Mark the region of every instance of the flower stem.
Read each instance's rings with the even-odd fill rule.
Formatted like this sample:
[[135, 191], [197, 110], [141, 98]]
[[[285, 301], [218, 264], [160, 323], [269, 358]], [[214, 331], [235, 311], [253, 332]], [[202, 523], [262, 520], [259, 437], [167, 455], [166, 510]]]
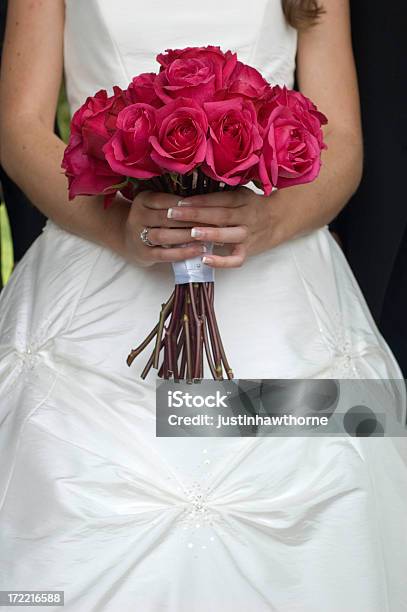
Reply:
[[158, 327], [155, 349], [154, 356], [153, 365], [154, 369], [158, 369], [159, 359], [159, 355], [161, 348], [161, 341], [164, 328], [164, 323], [168, 316], [171, 311], [172, 305], [174, 301], [174, 297], [175, 289], [168, 302], [162, 305]]
[[[216, 318], [214, 303], [214, 282], [177, 284], [168, 301], [162, 304], [158, 323], [139, 346], [131, 351], [127, 358], [127, 363], [130, 367], [134, 360], [150, 343], [155, 337], [155, 347], [142, 373], [142, 378], [146, 377], [151, 368], [158, 370], [158, 377], [167, 379], [173, 376], [175, 380], [182, 380], [186, 377], [190, 383], [194, 379], [202, 379], [204, 374], [204, 354], [214, 379], [223, 381], [223, 366], [228, 378], [233, 378], [233, 373], [227, 359]], [[146, 186], [154, 190], [169, 193], [183, 197], [199, 194], [234, 189], [234, 187], [214, 180], [202, 172], [200, 167], [185, 175], [164, 174], [146, 181]], [[165, 323], [170, 316], [169, 325]]]
[[159, 327], [159, 323], [155, 327], [141, 344], [137, 348], [132, 350], [128, 356], [127, 359], [127, 365], [130, 367], [134, 360], [148, 345], [157, 333]]

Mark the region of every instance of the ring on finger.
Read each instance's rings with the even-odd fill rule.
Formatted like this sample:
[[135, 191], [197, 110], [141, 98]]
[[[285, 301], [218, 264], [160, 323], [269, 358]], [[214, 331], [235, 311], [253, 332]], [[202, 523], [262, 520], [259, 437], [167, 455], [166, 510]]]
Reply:
[[151, 228], [149, 227], [145, 227], [140, 233], [140, 238], [145, 245], [151, 247], [157, 246], [155, 244], [150, 241], [148, 237], [148, 233]]

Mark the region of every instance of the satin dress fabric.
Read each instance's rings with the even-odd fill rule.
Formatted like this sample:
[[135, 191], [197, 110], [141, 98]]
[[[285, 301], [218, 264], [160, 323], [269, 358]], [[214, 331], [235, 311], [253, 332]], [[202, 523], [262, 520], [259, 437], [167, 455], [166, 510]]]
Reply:
[[[157, 438], [155, 434], [155, 375], [139, 379], [146, 358], [140, 357], [129, 370], [125, 360], [129, 350], [156, 324], [159, 307], [173, 289], [172, 266], [163, 263], [146, 269], [129, 264], [109, 250], [68, 233], [50, 221], [17, 267], [0, 300], [0, 590], [65, 590], [65, 610], [72, 612], [160, 611], [177, 612], [401, 612], [407, 609], [406, 451], [404, 441], [388, 438], [323, 437], [319, 438]], [[241, 268], [216, 271], [216, 309], [223, 338], [236, 378], [309, 378], [402, 379], [397, 363], [377, 329], [343, 254], [326, 227], [247, 260]], [[134, 75], [157, 69], [155, 54], [168, 48], [212, 44], [236, 51], [241, 59], [257, 67], [269, 81], [292, 86], [298, 33], [286, 24], [279, 0], [205, 0], [150, 0], [147, 4], [132, 0], [66, 0], [65, 73], [71, 112], [100, 88], [125, 87]]]

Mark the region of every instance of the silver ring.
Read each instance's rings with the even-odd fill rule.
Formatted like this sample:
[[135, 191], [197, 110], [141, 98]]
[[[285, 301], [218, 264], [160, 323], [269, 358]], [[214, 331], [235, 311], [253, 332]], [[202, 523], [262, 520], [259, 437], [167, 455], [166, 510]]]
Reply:
[[150, 241], [148, 237], [148, 233], [151, 228], [147, 227], [146, 227], [141, 231], [140, 236], [140, 238], [145, 245], [151, 247], [157, 246], [155, 244]]

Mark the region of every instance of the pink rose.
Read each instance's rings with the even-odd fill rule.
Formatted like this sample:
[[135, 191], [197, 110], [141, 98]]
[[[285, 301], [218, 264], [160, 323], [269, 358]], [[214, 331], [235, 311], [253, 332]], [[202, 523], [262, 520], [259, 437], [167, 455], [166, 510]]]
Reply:
[[276, 85], [269, 90], [266, 95], [263, 108], [259, 113], [259, 122], [264, 124], [263, 115], [266, 123], [271, 110], [277, 106], [285, 106], [291, 109], [297, 118], [317, 137], [322, 149], [327, 147], [323, 141], [323, 134], [320, 126], [327, 124], [327, 119], [325, 115], [319, 111], [314, 103], [300, 92]]
[[205, 163], [203, 164], [202, 169], [207, 175], [214, 179], [232, 185], [244, 184], [248, 179], [250, 172], [257, 163], [262, 145], [262, 139], [259, 133], [255, 108], [251, 101], [241, 98], [205, 103], [204, 107], [209, 121], [210, 132]]
[[167, 50], [165, 54], [158, 55], [157, 60], [161, 65], [161, 69], [155, 84], [156, 94], [165, 102], [180, 97], [188, 97], [200, 102], [210, 100], [216, 91], [226, 87], [237, 62], [236, 54], [229, 52], [222, 52], [219, 47], [210, 46], [181, 49], [183, 50]]
[[162, 102], [155, 92], [154, 84], [156, 80], [157, 76], [155, 73], [143, 73], [135, 77], [134, 77], [126, 92], [126, 96], [130, 104], [141, 103], [145, 103], [155, 107], [156, 108], [162, 106]]
[[106, 161], [102, 150], [104, 145], [111, 136], [106, 126], [107, 119], [114, 103], [115, 95], [109, 98], [106, 91], [102, 90], [93, 97], [89, 97], [83, 105], [74, 115], [71, 124], [71, 133], [69, 143], [65, 151], [62, 166], [69, 181], [69, 198], [72, 199], [79, 195], [97, 195], [109, 192], [114, 186], [123, 181], [123, 177], [112, 170]]
[[115, 134], [104, 146], [103, 151], [112, 170], [125, 176], [141, 179], [147, 179], [160, 174], [160, 170], [151, 159], [151, 148], [150, 139], [156, 129], [156, 109], [149, 104], [137, 103], [123, 109], [118, 115]]
[[125, 91], [121, 90], [119, 87], [115, 86], [113, 96], [109, 98], [110, 105], [109, 105], [106, 113], [105, 122], [105, 126], [108, 133], [111, 136], [114, 132], [116, 128], [117, 117], [121, 110], [130, 104]]
[[205, 60], [195, 59], [179, 59], [170, 64], [168, 68], [160, 72], [155, 83], [155, 89], [158, 96], [165, 102], [169, 102], [178, 97], [190, 98], [195, 100], [196, 102], [201, 103], [212, 98], [215, 92], [215, 76], [211, 63]]
[[150, 138], [153, 149], [151, 156], [154, 161], [162, 170], [176, 173], [185, 174], [194, 168], [204, 160], [206, 154], [208, 123], [206, 115], [201, 107], [193, 100], [180, 98], [157, 110], [156, 114], [157, 118], [158, 134]]
[[270, 90], [270, 85], [256, 69], [239, 61], [238, 62], [230, 78], [230, 82], [228, 86], [228, 94], [235, 96], [243, 96], [252, 99], [255, 103], [262, 98]]
[[89, 97], [84, 104], [75, 114], [72, 120], [71, 127], [71, 131], [81, 135], [83, 143], [84, 152], [90, 155], [103, 159], [102, 147], [109, 138], [111, 130], [114, 130], [118, 113], [125, 104], [123, 97], [123, 91], [119, 88], [115, 86], [115, 93], [110, 98], [105, 90], [101, 90], [93, 97]]
[[323, 143], [321, 127], [322, 114], [320, 120], [316, 114], [310, 114], [308, 107], [300, 101], [294, 104], [294, 97], [291, 97], [291, 106], [270, 104], [267, 109], [263, 109], [261, 113], [262, 132], [264, 143], [258, 169], [266, 196], [270, 194], [273, 187], [282, 188], [311, 182], [318, 176], [321, 165], [321, 150], [327, 146]]

